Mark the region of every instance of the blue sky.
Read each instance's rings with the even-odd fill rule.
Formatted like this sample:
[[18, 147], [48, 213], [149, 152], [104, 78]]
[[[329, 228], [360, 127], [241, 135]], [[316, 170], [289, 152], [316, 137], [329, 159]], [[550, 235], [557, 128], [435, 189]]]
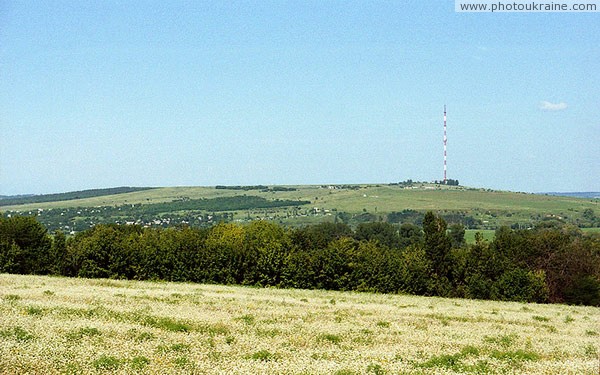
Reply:
[[397, 182], [407, 179], [430, 181], [443, 178], [443, 105], [448, 107], [448, 176], [469, 186], [529, 192], [600, 191], [600, 13], [455, 13], [453, 1], [4, 1], [0, 2], [0, 194], [46, 193], [119, 186], [145, 186], [361, 183]]

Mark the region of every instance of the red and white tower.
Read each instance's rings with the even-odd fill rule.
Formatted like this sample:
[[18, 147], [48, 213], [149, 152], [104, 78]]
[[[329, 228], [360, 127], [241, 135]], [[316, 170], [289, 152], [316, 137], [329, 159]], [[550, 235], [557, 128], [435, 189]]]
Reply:
[[444, 172], [443, 179], [443, 183], [446, 184], [447, 182], [447, 135], [446, 131], [447, 127], [446, 122], [446, 105], [444, 105], [444, 134], [443, 138], [444, 156], [444, 169], [443, 174]]

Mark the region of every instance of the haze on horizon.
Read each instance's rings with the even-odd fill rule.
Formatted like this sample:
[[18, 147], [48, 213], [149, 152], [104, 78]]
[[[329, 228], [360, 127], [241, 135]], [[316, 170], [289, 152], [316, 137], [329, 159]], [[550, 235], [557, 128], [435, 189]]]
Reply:
[[0, 195], [53, 193], [119, 186], [193, 186], [278, 184], [383, 183], [407, 180], [431, 181], [443, 179], [442, 121], [444, 104], [448, 112], [448, 177], [468, 186], [527, 192], [600, 191], [600, 13], [454, 13], [454, 1], [243, 2], [69, 1], [28, 3], [8, 0], [0, 6]]

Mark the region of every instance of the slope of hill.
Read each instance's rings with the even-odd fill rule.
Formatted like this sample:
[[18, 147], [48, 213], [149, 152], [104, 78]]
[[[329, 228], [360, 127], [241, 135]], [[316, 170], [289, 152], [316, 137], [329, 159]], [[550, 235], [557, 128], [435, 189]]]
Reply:
[[[286, 225], [300, 225], [328, 221], [341, 221], [353, 225], [366, 221], [411, 222], [418, 224], [424, 212], [430, 210], [435, 211], [451, 222], [461, 223], [470, 229], [494, 229], [501, 225], [505, 225], [526, 228], [541, 220], [560, 220], [582, 227], [600, 226], [600, 200], [569, 197], [520, 193], [421, 183], [408, 185], [396, 184], [266, 186], [232, 187], [169, 187], [138, 190], [110, 195], [104, 195], [59, 201], [18, 204], [3, 207], [3, 215], [16, 214], [35, 215], [52, 230], [59, 229], [68, 231], [84, 229], [97, 223], [118, 222], [157, 226], [164, 226], [176, 224], [209, 225], [217, 221], [246, 221], [258, 219], [273, 220]], [[227, 197], [241, 197], [250, 202], [263, 202], [243, 206], [219, 205]], [[191, 202], [201, 202], [202, 206], [192, 206]], [[157, 203], [161, 208], [160, 212], [156, 212]]]

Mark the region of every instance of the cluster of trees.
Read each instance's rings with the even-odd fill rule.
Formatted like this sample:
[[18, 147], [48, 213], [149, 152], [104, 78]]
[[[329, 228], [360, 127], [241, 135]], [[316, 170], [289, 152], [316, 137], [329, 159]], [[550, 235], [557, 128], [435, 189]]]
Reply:
[[237, 185], [233, 186], [223, 185], [217, 185], [215, 188], [218, 190], [244, 190], [242, 191], [258, 190], [262, 192], [272, 192], [283, 191], [287, 192], [292, 191], [296, 191], [299, 189], [288, 187], [280, 186], [276, 186], [270, 187], [263, 185], [257, 185], [241, 186]]
[[196, 210], [211, 211], [233, 211], [263, 208], [270, 208], [307, 205], [311, 201], [301, 200], [294, 200], [280, 199], [268, 200], [259, 196], [236, 195], [223, 197], [192, 199], [181, 199], [170, 202], [147, 204], [140, 204], [129, 206], [125, 205], [120, 207], [132, 213], [140, 212], [147, 215], [155, 215], [172, 212]]
[[0, 272], [28, 274], [52, 274], [76, 277], [124, 278], [128, 279], [186, 281], [210, 283], [402, 293], [487, 299], [600, 305], [600, 236], [583, 234], [575, 227], [541, 224], [532, 230], [516, 230], [504, 227], [497, 230], [495, 239], [489, 243], [478, 236], [474, 245], [466, 245], [464, 239], [464, 228], [460, 225], [448, 225], [444, 219], [428, 211], [421, 226], [410, 224], [395, 225], [383, 222], [361, 223], [354, 229], [342, 223], [325, 223], [294, 229], [265, 221], [254, 221], [247, 225], [222, 223], [209, 228], [144, 228], [137, 226], [99, 225], [68, 238], [59, 231], [51, 237], [44, 227], [32, 217], [0, 218]]
[[458, 180], [450, 179], [445, 179], [447, 180], [434, 181], [435, 184], [445, 185], [454, 186], [459, 186], [459, 182]]

